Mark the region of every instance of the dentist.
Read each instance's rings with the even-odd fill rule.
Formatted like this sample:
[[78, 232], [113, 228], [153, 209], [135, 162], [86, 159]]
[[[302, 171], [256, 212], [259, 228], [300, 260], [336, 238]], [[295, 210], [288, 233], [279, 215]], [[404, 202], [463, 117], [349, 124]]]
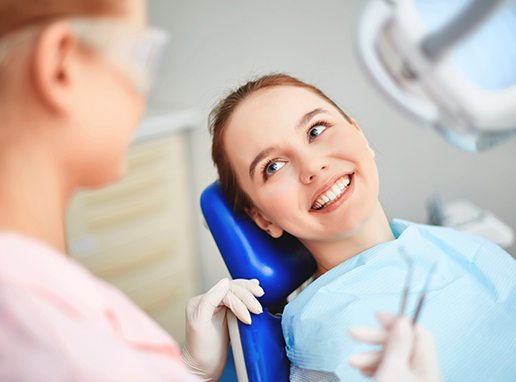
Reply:
[[258, 283], [251, 280], [222, 280], [205, 294], [191, 299], [187, 307], [186, 345], [181, 352], [172, 338], [117, 290], [94, 277], [65, 254], [64, 218], [69, 201], [78, 189], [100, 187], [120, 178], [124, 172], [124, 155], [144, 108], [155, 58], [164, 41], [162, 33], [145, 26], [145, 0], [0, 0], [0, 348], [0, 380], [13, 382], [30, 381], [189, 381], [218, 379], [224, 366], [228, 347], [228, 336], [225, 320], [228, 307], [243, 321], [250, 323], [249, 311], [260, 314], [261, 308], [255, 297], [264, 294]]

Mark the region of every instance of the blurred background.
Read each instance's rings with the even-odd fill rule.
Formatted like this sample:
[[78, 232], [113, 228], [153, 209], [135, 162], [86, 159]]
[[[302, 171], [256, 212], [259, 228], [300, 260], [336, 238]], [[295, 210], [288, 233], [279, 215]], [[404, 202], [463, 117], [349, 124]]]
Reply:
[[[183, 308], [186, 298], [205, 290], [226, 275], [225, 267], [200, 214], [199, 197], [204, 188], [217, 178], [211, 161], [207, 117], [210, 110], [228, 91], [254, 77], [272, 72], [286, 72], [318, 86], [359, 122], [375, 151], [381, 179], [381, 199], [388, 216], [424, 223], [428, 222], [427, 201], [436, 193], [444, 200], [467, 199], [482, 209], [490, 211], [511, 228], [516, 230], [516, 204], [512, 198], [516, 193], [516, 139], [482, 154], [469, 154], [453, 148], [434, 132], [402, 114], [382, 97], [360, 68], [355, 48], [355, 32], [358, 18], [365, 2], [357, 0], [271, 0], [253, 1], [149, 0], [151, 23], [169, 31], [171, 42], [159, 82], [129, 155], [129, 174], [124, 180], [102, 191], [84, 192], [75, 199], [68, 220], [68, 241], [70, 252], [96, 273], [120, 287], [179, 340], [184, 338]], [[514, 256], [516, 246], [507, 248]]]

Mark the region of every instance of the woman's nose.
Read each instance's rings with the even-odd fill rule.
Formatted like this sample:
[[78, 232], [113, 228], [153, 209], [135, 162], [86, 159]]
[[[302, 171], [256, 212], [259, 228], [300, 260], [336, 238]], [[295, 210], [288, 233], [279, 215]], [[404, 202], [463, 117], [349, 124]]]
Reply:
[[320, 163], [317, 164], [313, 163], [308, 165], [304, 167], [300, 174], [300, 179], [303, 184], [309, 184], [316, 180], [319, 175], [323, 172], [327, 170], [328, 166], [327, 164], [318, 162]]

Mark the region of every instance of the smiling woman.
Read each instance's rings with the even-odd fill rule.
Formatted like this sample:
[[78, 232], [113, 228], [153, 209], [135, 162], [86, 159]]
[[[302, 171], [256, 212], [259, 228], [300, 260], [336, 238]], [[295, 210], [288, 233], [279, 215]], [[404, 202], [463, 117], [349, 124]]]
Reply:
[[[509, 361], [514, 343], [506, 340], [516, 338], [514, 319], [516, 315], [516, 264], [511, 256], [495, 245], [480, 238], [439, 227], [433, 227], [400, 221], [389, 222], [379, 201], [379, 180], [374, 153], [359, 125], [318, 89], [287, 75], [275, 74], [250, 82], [233, 92], [216, 107], [211, 116], [212, 152], [223, 189], [238, 213], [245, 212], [262, 229], [276, 239], [286, 231], [299, 239], [311, 253], [318, 265], [314, 281], [286, 306], [281, 319], [287, 354], [291, 362], [291, 381], [317, 380], [322, 381], [348, 380], [359, 381], [364, 378], [345, 361], [350, 355], [360, 350], [360, 346], [345, 334], [352, 326], [375, 325], [374, 314], [377, 310], [396, 311], [404, 286], [406, 263], [400, 252], [409, 253], [413, 280], [422, 280], [437, 263], [438, 269], [430, 285], [421, 322], [434, 334], [445, 381], [509, 381], [516, 373], [516, 365]], [[422, 285], [413, 283], [407, 296], [418, 294]]]
[[[297, 237], [314, 255], [319, 265], [319, 274], [356, 254], [366, 242], [370, 246], [393, 238], [387, 220], [378, 199], [378, 174], [373, 153], [360, 127], [326, 95], [315, 87], [284, 74], [274, 74], [248, 83], [221, 102], [212, 113], [211, 129], [213, 136], [212, 156], [219, 172], [221, 185], [237, 211], [248, 213], [258, 225], [274, 237], [279, 237], [284, 230]], [[330, 255], [332, 243], [356, 230], [360, 230], [362, 239], [349, 242], [339, 256]], [[340, 213], [329, 214], [338, 208]]]

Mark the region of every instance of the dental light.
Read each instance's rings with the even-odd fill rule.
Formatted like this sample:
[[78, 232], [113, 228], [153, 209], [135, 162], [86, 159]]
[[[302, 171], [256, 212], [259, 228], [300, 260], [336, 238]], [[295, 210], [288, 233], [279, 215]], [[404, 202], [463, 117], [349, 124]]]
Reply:
[[478, 151], [491, 147], [507, 139], [516, 132], [516, 1], [488, 0], [373, 0], [368, 3], [360, 20], [357, 34], [359, 55], [368, 74], [388, 98], [411, 115], [432, 126], [451, 143], [465, 150]]

